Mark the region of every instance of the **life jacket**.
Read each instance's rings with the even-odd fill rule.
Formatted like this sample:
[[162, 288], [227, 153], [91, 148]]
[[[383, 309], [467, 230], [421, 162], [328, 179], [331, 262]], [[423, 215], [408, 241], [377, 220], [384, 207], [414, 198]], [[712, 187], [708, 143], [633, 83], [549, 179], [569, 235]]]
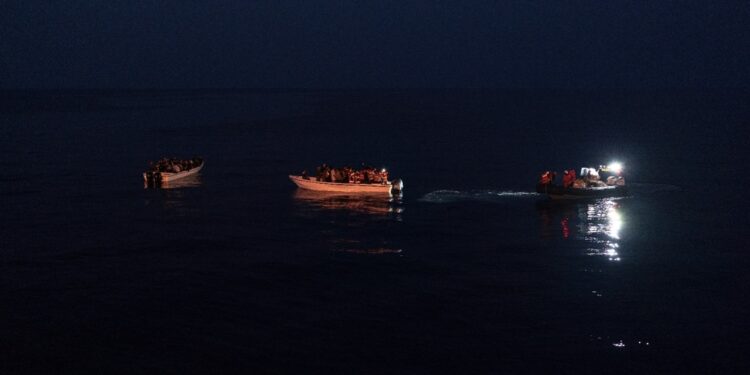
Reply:
[[573, 170], [566, 170], [563, 179], [563, 186], [566, 187], [571, 187], [574, 183], [576, 179], [575, 171]]
[[552, 181], [552, 176], [550, 172], [548, 171], [546, 171], [541, 175], [539, 183], [543, 185], [546, 185], [551, 183]]

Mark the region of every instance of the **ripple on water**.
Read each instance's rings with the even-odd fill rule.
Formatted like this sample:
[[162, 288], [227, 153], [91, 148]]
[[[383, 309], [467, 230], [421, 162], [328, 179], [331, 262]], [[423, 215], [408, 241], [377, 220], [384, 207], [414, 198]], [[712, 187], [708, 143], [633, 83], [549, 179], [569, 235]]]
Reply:
[[437, 190], [424, 195], [418, 201], [436, 203], [449, 203], [463, 201], [483, 201], [485, 202], [500, 201], [511, 198], [523, 198], [540, 196], [535, 192], [513, 191], [483, 190], [471, 190], [467, 191], [449, 190]]

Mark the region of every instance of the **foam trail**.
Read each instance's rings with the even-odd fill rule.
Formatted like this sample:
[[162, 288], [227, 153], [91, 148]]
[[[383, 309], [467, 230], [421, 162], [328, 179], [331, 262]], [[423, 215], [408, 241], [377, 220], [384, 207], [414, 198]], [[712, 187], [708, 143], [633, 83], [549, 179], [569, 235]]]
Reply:
[[438, 190], [429, 193], [420, 198], [419, 201], [437, 203], [447, 203], [461, 201], [498, 201], [513, 198], [520, 198], [535, 197], [540, 194], [534, 192], [512, 191], [480, 190], [463, 191], [453, 190]]

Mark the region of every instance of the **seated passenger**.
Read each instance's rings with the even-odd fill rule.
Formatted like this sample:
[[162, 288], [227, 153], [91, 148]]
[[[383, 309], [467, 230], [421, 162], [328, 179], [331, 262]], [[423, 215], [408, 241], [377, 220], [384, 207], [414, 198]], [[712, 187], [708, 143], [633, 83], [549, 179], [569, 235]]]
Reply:
[[327, 167], [326, 163], [321, 164], [323, 165], [317, 167], [316, 170], [316, 180], [319, 181], [325, 181], [325, 174]]
[[363, 183], [364, 179], [364, 176], [362, 172], [360, 171], [354, 171], [350, 176], [351, 182], [357, 184]]

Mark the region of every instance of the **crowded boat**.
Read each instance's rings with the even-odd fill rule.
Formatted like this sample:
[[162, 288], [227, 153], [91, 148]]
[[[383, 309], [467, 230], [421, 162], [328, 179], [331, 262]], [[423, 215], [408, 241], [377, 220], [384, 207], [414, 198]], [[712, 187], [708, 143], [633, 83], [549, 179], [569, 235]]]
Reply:
[[[370, 166], [364, 166], [357, 171], [351, 167], [347, 166], [339, 168], [329, 166], [325, 163], [316, 168], [316, 174], [314, 177], [316, 181], [342, 183], [350, 183], [359, 184], [364, 183], [385, 184], [388, 180], [388, 171], [384, 168], [379, 170]], [[307, 171], [302, 171], [303, 178], [307, 176]]]
[[363, 165], [359, 170], [348, 166], [340, 167], [333, 167], [323, 163], [321, 166], [317, 167], [314, 176], [308, 175], [307, 171], [303, 171], [300, 175], [289, 175], [290, 179], [299, 187], [305, 189], [321, 191], [344, 192], [384, 192], [401, 191], [403, 187], [403, 182], [398, 179], [390, 182], [388, 171], [384, 168], [378, 169], [371, 166]]
[[196, 174], [202, 169], [204, 162], [201, 157], [194, 157], [190, 159], [162, 158], [155, 162], [149, 160], [149, 168], [143, 174], [144, 181], [148, 183], [159, 183], [171, 181], [181, 178]]
[[627, 190], [625, 186], [625, 181], [622, 164], [618, 163], [612, 163], [608, 165], [601, 165], [597, 168], [583, 167], [577, 177], [575, 169], [565, 170], [562, 175], [560, 183], [557, 182], [557, 173], [553, 171], [546, 171], [541, 174], [536, 189], [538, 193], [546, 194], [553, 198], [591, 198], [623, 196], [627, 195]]

